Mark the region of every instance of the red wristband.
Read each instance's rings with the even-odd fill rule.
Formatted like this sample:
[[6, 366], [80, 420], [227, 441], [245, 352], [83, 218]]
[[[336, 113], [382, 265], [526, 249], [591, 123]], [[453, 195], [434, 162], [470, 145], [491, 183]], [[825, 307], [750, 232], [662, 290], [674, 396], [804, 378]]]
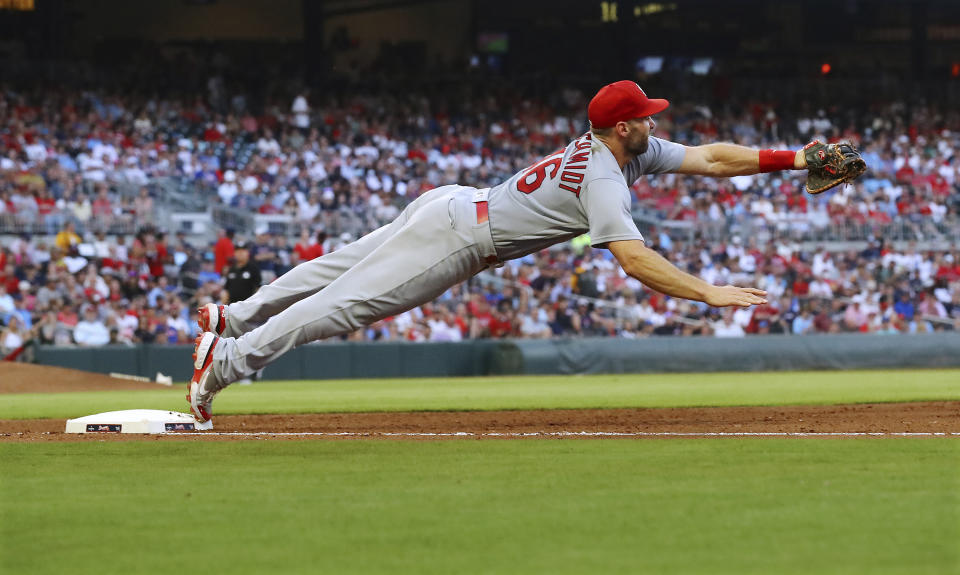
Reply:
[[782, 170], [793, 169], [795, 160], [796, 152], [791, 151], [759, 150], [759, 172], [765, 173]]

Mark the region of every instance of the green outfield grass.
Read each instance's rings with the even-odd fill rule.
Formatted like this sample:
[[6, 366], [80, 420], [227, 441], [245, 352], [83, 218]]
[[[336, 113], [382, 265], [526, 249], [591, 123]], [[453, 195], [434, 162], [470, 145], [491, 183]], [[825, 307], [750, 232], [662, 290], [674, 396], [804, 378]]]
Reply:
[[[937, 400], [960, 400], [960, 370], [900, 370], [884, 371], [733, 373], [514, 377], [272, 382], [264, 382], [249, 386], [233, 386], [220, 395], [215, 404], [215, 414], [386, 411], [591, 408], [811, 404]], [[185, 410], [184, 385], [154, 390], [49, 394], [22, 394], [0, 395], [0, 419], [23, 418], [70, 418], [104, 411], [138, 408]]]
[[960, 441], [941, 439], [787, 439], [695, 440], [460, 441], [444, 442], [345, 441], [341, 442], [160, 442], [0, 444], [0, 572], [7, 573], [425, 573], [820, 573], [956, 573], [960, 566]]

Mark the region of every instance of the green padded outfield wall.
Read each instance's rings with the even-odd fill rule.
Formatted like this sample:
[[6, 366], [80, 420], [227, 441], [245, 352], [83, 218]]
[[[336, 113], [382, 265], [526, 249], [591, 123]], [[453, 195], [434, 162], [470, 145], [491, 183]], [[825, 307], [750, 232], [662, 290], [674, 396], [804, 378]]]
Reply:
[[[289, 352], [265, 370], [264, 380], [469, 376], [478, 375], [752, 371], [960, 367], [960, 333], [935, 334], [878, 336], [870, 335], [766, 336], [739, 338], [657, 337], [640, 339], [594, 338], [539, 340], [486, 340], [457, 343], [323, 343], [306, 345]], [[98, 348], [38, 347], [36, 357], [38, 363], [104, 373], [117, 372], [154, 378], [158, 371], [184, 382], [192, 375], [191, 346], [107, 346]]]
[[[495, 363], [492, 355], [499, 342], [481, 341], [466, 343], [325, 343], [305, 345], [290, 351], [265, 370], [264, 379], [280, 380], [460, 376], [483, 375], [489, 373], [489, 366]], [[188, 381], [192, 374], [192, 346], [123, 346], [106, 346], [94, 348], [60, 347], [37, 347], [36, 359], [37, 363], [104, 373], [115, 372], [154, 378], [158, 372], [171, 376], [177, 382]]]
[[505, 373], [518, 372], [529, 374], [582, 374], [617, 373], [817, 370], [949, 367], [960, 367], [960, 333], [913, 335], [872, 335], [848, 334], [805, 336], [762, 336], [739, 338], [684, 338], [656, 337], [637, 340], [603, 339], [517, 341], [516, 359], [500, 358], [500, 363], [509, 366]]

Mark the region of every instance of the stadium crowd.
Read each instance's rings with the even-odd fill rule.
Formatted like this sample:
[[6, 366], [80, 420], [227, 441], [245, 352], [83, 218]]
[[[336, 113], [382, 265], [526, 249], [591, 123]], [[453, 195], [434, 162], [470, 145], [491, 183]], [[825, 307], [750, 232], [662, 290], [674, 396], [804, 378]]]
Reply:
[[[587, 95], [570, 89], [544, 101], [499, 91], [478, 92], [455, 99], [413, 94], [322, 98], [305, 91], [268, 100], [256, 107], [211, 79], [206, 93], [190, 98], [141, 97], [65, 89], [24, 90], [0, 89], [0, 231], [30, 233], [9, 237], [0, 254], [0, 348], [8, 351], [33, 334], [41, 343], [99, 345], [110, 342], [186, 343], [195, 336], [194, 308], [205, 301], [231, 298], [224, 286], [231, 269], [246, 266], [267, 283], [291, 267], [393, 219], [407, 202], [426, 190], [450, 182], [490, 187], [583, 132]], [[859, 182], [816, 197], [802, 193], [803, 173], [783, 173], [718, 180], [670, 175], [641, 179], [634, 187], [637, 204], [655, 219], [693, 222], [701, 232], [697, 240], [681, 241], [660, 230], [647, 238], [672, 261], [709, 281], [759, 285], [772, 294], [771, 305], [725, 313], [655, 294], [623, 275], [605, 250], [591, 250], [582, 240], [517, 261], [448, 292], [437, 301], [354, 334], [357, 339], [453, 340], [482, 337], [701, 335], [732, 336], [758, 333], [913, 332], [955, 329], [960, 315], [960, 252], [896, 252], [875, 241], [864, 251], [832, 254], [820, 249], [807, 253], [795, 243], [831, 226], [864, 225], [881, 238], [886, 224], [901, 224], [916, 239], [935, 239], [958, 223], [960, 114], [928, 105], [908, 110], [895, 103], [858, 110], [784, 110], [771, 103], [755, 102], [741, 107], [676, 104], [658, 119], [657, 135], [691, 145], [720, 140], [761, 147], [796, 148], [814, 137], [859, 143], [870, 170]], [[149, 226], [157, 212], [156, 178], [174, 178], [213, 202], [261, 214], [288, 214], [301, 232], [299, 241], [265, 232], [242, 241], [222, 232], [215, 245], [194, 245]]]
[[[63, 222], [73, 220], [81, 231], [144, 219], [152, 208], [150, 194], [117, 194], [117, 183], [143, 187], [157, 177], [174, 177], [218, 203], [264, 214], [287, 214], [300, 225], [356, 234], [389, 221], [408, 200], [429, 189], [452, 181], [482, 187], [496, 184], [583, 132], [586, 95], [572, 89], [549, 101], [528, 100], [506, 94], [475, 94], [454, 105], [440, 97], [383, 95], [321, 100], [311, 104], [305, 90], [289, 101], [268, 101], [255, 114], [241, 94], [226, 98], [214, 84], [205, 98], [179, 99], [124, 97], [102, 93], [47, 90], [32, 92], [0, 91], [0, 224], [11, 230], [16, 224], [56, 234]], [[638, 204], [658, 217], [724, 228], [740, 223], [804, 237], [829, 225], [903, 223], [917, 239], [936, 238], [938, 226], [957, 223], [958, 150], [960, 146], [960, 112], [928, 106], [907, 111], [896, 103], [858, 111], [838, 110], [793, 113], [770, 104], [752, 103], [741, 112], [725, 107], [677, 103], [658, 119], [657, 135], [691, 145], [720, 140], [761, 147], [796, 148], [815, 137], [851, 140], [860, 145], [870, 169], [865, 179], [817, 198], [801, 194], [802, 172], [724, 179], [669, 176], [641, 180], [635, 188]], [[358, 226], [344, 231], [345, 218]]]
[[[517, 260], [452, 289], [432, 303], [374, 324], [350, 337], [359, 340], [457, 341], [470, 338], [586, 336], [710, 335], [728, 337], [750, 334], [877, 333], [920, 333], [960, 328], [960, 250], [945, 252], [893, 251], [876, 242], [864, 250], [835, 254], [819, 248], [810, 254], [781, 241], [761, 245], [735, 237], [725, 243], [677, 243], [661, 233], [656, 246], [678, 265], [708, 281], [758, 285], [770, 292], [770, 304], [743, 310], [716, 310], [696, 303], [664, 297], [624, 275], [606, 250], [594, 250], [578, 241]], [[229, 301], [241, 289], [238, 270], [253, 269], [257, 277], [276, 277], [303, 259], [319, 255], [324, 245], [305, 233], [295, 245], [266, 233], [249, 243], [235, 245], [225, 233], [212, 247], [199, 249], [179, 237], [143, 231], [127, 245], [98, 233], [91, 242], [67, 249], [21, 237], [0, 253], [0, 320], [5, 326], [0, 345], [7, 354], [33, 335], [43, 344], [189, 343], [196, 334], [195, 307], [210, 301]]]

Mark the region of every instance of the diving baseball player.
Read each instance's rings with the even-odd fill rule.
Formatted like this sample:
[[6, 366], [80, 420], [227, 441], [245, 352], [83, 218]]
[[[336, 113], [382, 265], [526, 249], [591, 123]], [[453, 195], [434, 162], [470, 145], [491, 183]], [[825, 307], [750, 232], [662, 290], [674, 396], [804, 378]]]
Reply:
[[208, 304], [200, 310], [200, 327], [204, 332], [195, 342], [194, 373], [186, 396], [197, 421], [209, 420], [214, 396], [232, 382], [249, 377], [289, 350], [301, 344], [343, 334], [433, 300], [449, 288], [502, 261], [517, 258], [588, 232], [593, 246], [609, 249], [626, 273], [663, 294], [704, 302], [714, 307], [766, 304], [765, 291], [748, 287], [714, 286], [680, 270], [646, 246], [631, 216], [630, 186], [643, 174], [675, 173], [723, 177], [806, 167], [805, 151], [758, 150], [725, 143], [688, 147], [651, 136], [656, 126], [653, 116], [669, 106], [668, 100], [648, 98], [635, 82], [623, 81], [604, 86], [589, 103], [590, 131], [501, 184], [485, 190], [450, 184], [430, 191], [413, 201], [393, 222], [336, 251], [301, 264], [245, 300], [223, 306]]

